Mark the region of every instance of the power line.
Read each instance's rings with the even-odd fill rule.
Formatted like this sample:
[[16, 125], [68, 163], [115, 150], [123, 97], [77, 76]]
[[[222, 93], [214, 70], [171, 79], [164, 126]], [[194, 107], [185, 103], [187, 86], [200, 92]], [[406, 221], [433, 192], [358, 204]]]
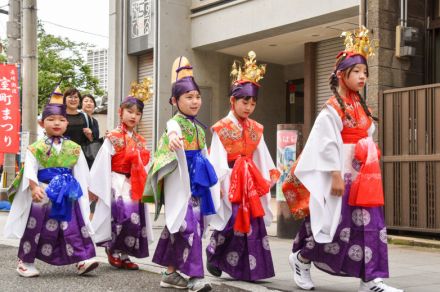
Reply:
[[65, 26], [55, 23], [54, 23], [50, 21], [41, 20], [41, 22], [47, 23], [52, 25], [57, 26], [62, 28], [71, 30], [87, 34], [101, 37], [106, 38], [108, 39], [109, 37], [108, 36], [94, 33], [81, 30]]

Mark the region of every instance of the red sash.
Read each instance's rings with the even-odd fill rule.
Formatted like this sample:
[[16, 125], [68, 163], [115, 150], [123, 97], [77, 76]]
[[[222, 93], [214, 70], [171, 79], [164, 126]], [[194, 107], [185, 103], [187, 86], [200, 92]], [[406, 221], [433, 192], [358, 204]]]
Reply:
[[250, 230], [250, 215], [254, 218], [261, 217], [265, 215], [264, 209], [259, 198], [269, 192], [271, 184], [262, 175], [251, 158], [247, 157], [240, 157], [236, 160], [232, 171], [229, 192], [229, 198], [230, 202], [240, 204], [234, 225], [234, 230], [244, 233], [248, 233]]
[[116, 152], [112, 157], [112, 171], [114, 171], [125, 175], [130, 178], [131, 188], [131, 198], [134, 200], [140, 200], [142, 197], [147, 177], [147, 173], [145, 170], [144, 166], [148, 164], [150, 157], [150, 152], [145, 147], [145, 140], [140, 135], [133, 133], [135, 139], [127, 137], [123, 131], [119, 133], [117, 130], [111, 132], [108, 136], [114, 147]]
[[367, 130], [359, 128], [347, 128], [345, 126], [341, 132], [342, 139], [344, 144], [357, 144], [359, 140], [360, 140], [369, 136]]
[[349, 205], [353, 206], [370, 207], [384, 206], [384, 200], [382, 180], [379, 162], [379, 158], [380, 154], [375, 143], [373, 142], [372, 138], [366, 138], [361, 140], [356, 144], [354, 152], [354, 159], [358, 161], [361, 165], [359, 172], [356, 178], [352, 183], [349, 196]]

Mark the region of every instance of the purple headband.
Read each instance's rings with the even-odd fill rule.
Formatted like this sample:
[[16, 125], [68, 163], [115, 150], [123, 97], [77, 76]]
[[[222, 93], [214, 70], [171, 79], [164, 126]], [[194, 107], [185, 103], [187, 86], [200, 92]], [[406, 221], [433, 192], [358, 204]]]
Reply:
[[126, 103], [130, 103], [128, 102], [134, 103], [139, 106], [141, 112], [143, 112], [144, 104], [142, 101], [133, 96], [127, 96], [123, 101], [121, 104], [122, 105]]
[[[187, 92], [195, 90], [199, 92], [200, 92], [199, 88], [194, 79], [192, 76], [188, 76], [178, 80], [173, 84], [172, 89], [172, 97], [173, 95], [176, 99], [178, 98], [183, 94]], [[170, 99], [170, 104], [171, 102], [171, 97]]]
[[359, 64], [363, 64], [367, 65], [367, 62], [365, 58], [361, 55], [356, 54], [356, 55], [347, 56], [344, 60], [340, 62], [335, 71], [342, 71], [354, 65]]
[[259, 86], [251, 82], [240, 83], [238, 82], [232, 85], [232, 86], [230, 95], [236, 97], [245, 97], [249, 96], [256, 97], [258, 96]]
[[62, 104], [47, 104], [44, 108], [42, 114], [42, 120], [43, 120], [49, 116], [54, 115], [60, 115], [66, 117], [66, 105]]

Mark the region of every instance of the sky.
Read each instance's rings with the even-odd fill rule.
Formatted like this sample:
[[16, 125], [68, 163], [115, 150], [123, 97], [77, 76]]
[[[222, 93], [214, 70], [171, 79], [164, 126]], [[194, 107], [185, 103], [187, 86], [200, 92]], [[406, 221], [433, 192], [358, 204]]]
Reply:
[[[66, 37], [77, 42], [86, 42], [96, 46], [96, 48], [108, 48], [109, 22], [109, 0], [37, 0], [37, 16], [43, 23], [46, 32], [57, 36]], [[6, 23], [8, 20], [8, 16], [0, 13], [0, 35], [1, 39], [6, 38]], [[0, 9], [9, 10], [8, 4], [10, 0], [0, 0]]]

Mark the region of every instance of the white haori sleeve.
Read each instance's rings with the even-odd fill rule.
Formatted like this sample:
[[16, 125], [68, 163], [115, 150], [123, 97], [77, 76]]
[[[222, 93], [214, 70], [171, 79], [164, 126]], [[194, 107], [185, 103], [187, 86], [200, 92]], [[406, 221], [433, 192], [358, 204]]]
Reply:
[[229, 200], [229, 196], [230, 176], [232, 171], [229, 167], [227, 159], [227, 153], [218, 135], [214, 131], [212, 138], [211, 146], [209, 156], [209, 160], [213, 166], [218, 178], [218, 181], [216, 191], [216, 196], [213, 195], [214, 206], [216, 207], [216, 213], [207, 217], [207, 221], [212, 228], [220, 231], [224, 229], [232, 214], [232, 206]]
[[[264, 134], [261, 138], [256, 150], [254, 151], [253, 156], [253, 160], [255, 164], [259, 169], [261, 174], [266, 180], [271, 181], [270, 170], [277, 169], [273, 161], [264, 139]], [[266, 195], [261, 197], [260, 199], [265, 212], [264, 221], [266, 226], [270, 226], [273, 221], [273, 213], [270, 207], [271, 198], [271, 194], [270, 190]]]
[[335, 109], [330, 106], [326, 106], [319, 114], [310, 133], [308, 140], [303, 150], [295, 172], [296, 176], [310, 192], [310, 199], [309, 203], [311, 226], [312, 231], [315, 241], [319, 243], [327, 243], [332, 241], [340, 220], [341, 212], [341, 198], [331, 194], [332, 179], [331, 174], [332, 171], [339, 171], [343, 172], [343, 166], [344, 159], [342, 138], [340, 133], [343, 127], [342, 122]]
[[[165, 175], [169, 170], [165, 168], [158, 171], [158, 179], [164, 177], [164, 191], [165, 201], [164, 199], [165, 219], [166, 225], [170, 233], [177, 233], [185, 218], [191, 194], [189, 176], [187, 165], [186, 156], [183, 149], [179, 149], [176, 151], [177, 163], [177, 167], [172, 172], [167, 175]], [[182, 132], [178, 123], [172, 119], [167, 122], [167, 127], [168, 133], [175, 131], [180, 138], [182, 136]]]
[[26, 227], [32, 203], [32, 197], [28, 182], [31, 180], [36, 183], [38, 183], [37, 173], [39, 168], [37, 160], [30, 150], [26, 150], [24, 169], [23, 176], [12, 204], [4, 229], [4, 236], [7, 238], [20, 238], [22, 237]]
[[73, 175], [80, 185], [82, 190], [83, 194], [78, 201], [81, 211], [84, 222], [90, 234], [93, 235], [94, 233], [90, 220], [90, 203], [88, 193], [88, 188], [90, 181], [90, 174], [87, 162], [83, 153], [81, 149], [79, 158], [73, 169]]
[[[152, 221], [151, 216], [149, 210], [149, 204], [147, 203], [143, 203], [144, 207], [145, 221], [146, 231], [147, 237], [149, 244], [153, 243], [155, 239], [154, 240], [154, 236], [152, 226]], [[144, 168], [147, 174], [148, 174], [148, 170], [150, 169], [152, 163], [151, 154], [150, 156], [150, 160], [149, 162]]]
[[105, 139], [95, 159], [90, 172], [90, 178], [89, 190], [99, 198], [97, 202], [94, 214], [91, 223], [94, 233], [93, 240], [98, 243], [111, 240], [111, 185], [112, 181], [111, 168], [111, 158], [115, 151], [109, 139]]

